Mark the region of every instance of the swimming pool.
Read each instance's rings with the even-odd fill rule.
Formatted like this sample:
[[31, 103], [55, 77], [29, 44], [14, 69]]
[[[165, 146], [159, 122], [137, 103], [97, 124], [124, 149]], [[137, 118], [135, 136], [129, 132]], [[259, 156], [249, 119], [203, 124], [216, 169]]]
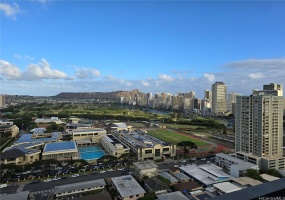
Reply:
[[106, 155], [102, 148], [98, 146], [88, 146], [86, 147], [78, 147], [79, 155], [81, 159], [88, 160], [96, 160], [100, 158], [105, 155]]

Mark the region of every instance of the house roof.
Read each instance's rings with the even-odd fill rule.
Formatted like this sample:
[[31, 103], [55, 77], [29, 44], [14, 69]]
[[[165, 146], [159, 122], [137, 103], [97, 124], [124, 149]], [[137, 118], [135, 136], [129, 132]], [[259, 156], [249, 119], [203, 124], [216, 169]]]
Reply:
[[190, 200], [179, 191], [177, 191], [175, 192], [170, 193], [159, 195], [157, 195], [158, 200], [175, 200], [173, 199], [178, 200]]
[[190, 179], [191, 178], [186, 175], [182, 173], [175, 173], [174, 175], [177, 179], [181, 181], [185, 181]]
[[59, 186], [55, 186], [54, 188], [54, 192], [55, 194], [67, 192], [83, 189], [88, 188], [96, 187], [101, 186], [105, 186], [106, 184], [104, 180], [105, 179], [99, 179], [97, 180], [88, 181], [69, 184]]
[[169, 180], [171, 184], [172, 183], [178, 182], [178, 180], [170, 174], [166, 172], [163, 172], [159, 174], [161, 176]]
[[0, 194], [0, 199], [3, 200], [16, 200], [14, 199], [21, 200], [27, 200], [29, 196], [30, 192], [28, 191], [21, 191], [23, 192], [19, 192], [12, 194]]
[[152, 190], [157, 191], [166, 190], [170, 188], [163, 182], [158, 179], [154, 178], [152, 178], [144, 180], [145, 185]]
[[197, 183], [193, 181], [187, 181], [189, 182], [185, 182], [174, 184], [173, 187], [175, 187], [178, 191], [182, 191], [185, 190], [189, 191], [199, 188], [203, 187], [201, 186]]
[[8, 150], [2, 153], [1, 157], [2, 161], [4, 159], [16, 158], [20, 157], [25, 156], [25, 154], [22, 150], [18, 149], [12, 149]]
[[214, 187], [224, 192], [225, 193], [229, 193], [243, 189], [239, 187], [238, 187], [235, 185], [229, 182], [223, 182], [221, 183], [213, 184]]
[[147, 193], [145, 191], [135, 179], [130, 175], [127, 175], [125, 176], [116, 177], [112, 178], [113, 183], [115, 186], [117, 190], [122, 197], [128, 197], [134, 195]]

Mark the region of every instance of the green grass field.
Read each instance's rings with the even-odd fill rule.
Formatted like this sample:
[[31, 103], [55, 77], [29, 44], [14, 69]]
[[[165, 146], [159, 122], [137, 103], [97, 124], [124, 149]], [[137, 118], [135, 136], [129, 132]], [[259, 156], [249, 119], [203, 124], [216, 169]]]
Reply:
[[207, 144], [206, 142], [192, 138], [182, 135], [179, 134], [174, 132], [175, 131], [168, 130], [158, 129], [156, 130], [148, 130], [148, 132], [147, 133], [152, 136], [167, 142], [171, 142], [176, 144], [181, 141], [190, 141], [194, 142], [197, 146], [202, 146]]

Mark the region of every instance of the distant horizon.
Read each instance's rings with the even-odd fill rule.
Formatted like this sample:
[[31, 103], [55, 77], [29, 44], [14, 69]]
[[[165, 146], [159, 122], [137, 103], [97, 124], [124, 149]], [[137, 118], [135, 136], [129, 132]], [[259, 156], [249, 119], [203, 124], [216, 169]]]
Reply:
[[285, 6], [285, 1], [98, 1], [94, 0], [84, 1], [55, 1], [51, 0], [15, 1], [3, 0], [0, 4], [1, 29], [0, 66], [0, 93], [36, 96], [53, 96], [61, 92], [107, 92], [123, 90], [128, 91], [136, 88], [145, 93], [160, 93], [164, 92], [174, 94], [180, 91], [186, 93], [194, 90], [198, 98], [203, 98], [203, 90], [211, 90], [211, 85], [217, 81], [223, 81], [228, 87], [228, 93], [233, 92], [248, 95], [255, 89], [261, 88], [263, 84], [267, 84], [272, 82], [285, 85], [285, 24], [284, 20]]

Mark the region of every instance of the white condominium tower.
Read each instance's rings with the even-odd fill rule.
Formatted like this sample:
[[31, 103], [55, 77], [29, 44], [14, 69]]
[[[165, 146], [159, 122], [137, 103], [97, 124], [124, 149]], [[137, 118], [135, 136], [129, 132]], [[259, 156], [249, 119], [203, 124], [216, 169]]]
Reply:
[[237, 157], [246, 161], [254, 163], [258, 165], [260, 169], [267, 170], [271, 168], [278, 169], [284, 169], [285, 165], [285, 161], [282, 150], [283, 144], [283, 96], [278, 96], [277, 93], [272, 93], [273, 90], [269, 90], [265, 88], [267, 90], [259, 91], [254, 91], [252, 95], [248, 96], [236, 96], [236, 103], [235, 126], [235, 149]]
[[212, 112], [216, 114], [221, 113], [227, 112], [227, 85], [226, 85], [222, 82], [215, 82], [212, 86]]

